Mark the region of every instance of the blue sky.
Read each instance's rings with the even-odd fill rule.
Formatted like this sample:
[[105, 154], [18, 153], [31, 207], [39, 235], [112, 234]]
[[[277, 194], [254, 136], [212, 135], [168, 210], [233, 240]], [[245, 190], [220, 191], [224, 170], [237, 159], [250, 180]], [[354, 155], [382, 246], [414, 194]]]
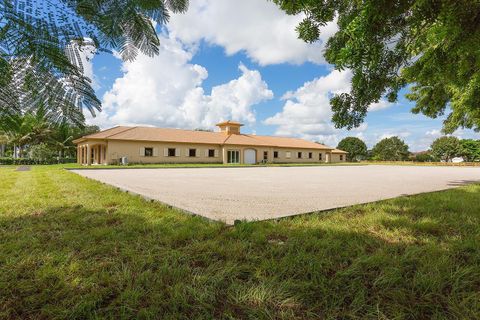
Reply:
[[[348, 91], [351, 74], [348, 70], [343, 72], [334, 71], [324, 60], [322, 53], [325, 40], [335, 31], [336, 27], [333, 23], [323, 29], [321, 40], [314, 44], [307, 44], [297, 39], [294, 29], [301, 17], [286, 16], [271, 2], [254, 0], [234, 1], [192, 0], [188, 13], [181, 15], [174, 15], [167, 27], [158, 28], [162, 46], [158, 57], [139, 56], [133, 63], [122, 62], [117, 56], [103, 53], [95, 55], [91, 61], [91, 68], [88, 72], [93, 79], [96, 92], [102, 100], [104, 110], [94, 118], [87, 116], [88, 122], [105, 128], [115, 125], [149, 125], [190, 129], [197, 128], [214, 128], [215, 122], [231, 118], [245, 123], [244, 132], [271, 135], [295, 136], [336, 146], [339, 140], [347, 136], [357, 136], [365, 140], [369, 148], [381, 138], [398, 135], [408, 143], [412, 151], [426, 150], [433, 140], [441, 135], [442, 119], [432, 119], [409, 113], [413, 105], [402, 96], [395, 105], [383, 101], [373, 106], [362, 126], [354, 130], [335, 129], [330, 121], [331, 112], [328, 100], [334, 93]], [[460, 137], [480, 139], [480, 135], [470, 130], [459, 130], [454, 134]]]

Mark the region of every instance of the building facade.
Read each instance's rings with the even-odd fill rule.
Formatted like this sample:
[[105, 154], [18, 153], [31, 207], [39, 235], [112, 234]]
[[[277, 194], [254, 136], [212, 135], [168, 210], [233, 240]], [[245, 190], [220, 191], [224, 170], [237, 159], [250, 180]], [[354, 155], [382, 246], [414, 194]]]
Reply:
[[231, 121], [226, 121], [218, 124], [219, 132], [196, 131], [146, 127], [116, 127], [83, 137], [74, 141], [77, 146], [77, 162], [84, 165], [101, 164], [116, 164], [124, 162], [145, 164], [164, 163], [211, 163], [240, 164], [277, 163], [301, 163], [346, 162], [346, 152], [301, 139], [242, 134], [240, 130], [242, 124]]

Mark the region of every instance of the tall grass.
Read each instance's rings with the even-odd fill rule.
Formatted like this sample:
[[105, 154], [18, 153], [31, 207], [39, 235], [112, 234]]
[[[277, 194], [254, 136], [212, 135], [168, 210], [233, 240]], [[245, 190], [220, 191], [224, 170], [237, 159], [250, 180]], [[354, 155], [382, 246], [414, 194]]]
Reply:
[[232, 227], [183, 214], [157, 203], [153, 203], [55, 167], [33, 167], [31, 171], [19, 172], [7, 167], [0, 170], [0, 318], [5, 319], [213, 319], [474, 319], [480, 316], [480, 185], [472, 185], [446, 191], [401, 198], [373, 204], [273, 221], [239, 224]]

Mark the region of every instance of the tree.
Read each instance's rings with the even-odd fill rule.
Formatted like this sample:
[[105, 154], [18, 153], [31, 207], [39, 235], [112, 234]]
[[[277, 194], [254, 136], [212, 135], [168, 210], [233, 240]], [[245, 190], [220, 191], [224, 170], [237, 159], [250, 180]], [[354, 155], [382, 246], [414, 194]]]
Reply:
[[330, 102], [333, 112], [333, 121], [338, 128], [345, 127], [349, 128], [357, 127], [363, 122], [370, 105], [385, 97], [391, 102], [397, 101], [399, 92], [402, 88], [410, 88], [407, 98], [416, 103], [412, 113], [420, 113], [433, 118], [443, 115], [448, 110], [452, 110], [444, 122], [443, 132], [450, 133], [460, 127], [480, 129], [480, 49], [478, 45], [480, 37], [480, 24], [477, 19], [480, 8], [480, 2], [465, 0], [449, 0], [427, 1], [418, 0], [400, 1], [377, 1], [373, 0], [357, 1], [344, 0], [332, 1], [296, 0], [272, 0], [288, 14], [304, 14], [306, 18], [296, 27], [299, 37], [308, 42], [318, 41], [320, 34], [320, 28], [329, 22], [336, 21], [339, 29], [326, 43], [325, 59], [339, 70], [350, 69], [353, 73], [351, 92], [334, 95]]
[[13, 151], [14, 157], [17, 153], [17, 147], [20, 158], [23, 155], [24, 147], [31, 144], [38, 144], [47, 140], [52, 131], [52, 113], [47, 110], [43, 105], [36, 110], [23, 114], [14, 114], [0, 118], [0, 130], [4, 132], [8, 138], [8, 141], [13, 145], [14, 153]]
[[51, 146], [57, 153], [60, 159], [67, 157], [75, 157], [75, 153], [76, 147], [72, 141], [82, 136], [92, 134], [100, 131], [100, 128], [97, 126], [86, 126], [81, 128], [75, 127], [66, 123], [62, 123], [55, 126], [49, 142]]
[[4, 145], [9, 145], [15, 151], [11, 154], [21, 157], [29, 154], [27, 150], [34, 146], [42, 144], [44, 148], [49, 148], [52, 152], [56, 152], [60, 158], [75, 156], [75, 147], [72, 141], [78, 137], [100, 131], [97, 126], [76, 126], [67, 122], [57, 122], [56, 114], [45, 107], [40, 107], [36, 110], [23, 114], [13, 114], [8, 116], [0, 117], [0, 145], [2, 150], [4, 150]]
[[464, 160], [469, 162], [480, 161], [480, 140], [467, 139], [463, 139], [460, 141], [461, 145], [461, 155], [464, 159]]
[[55, 152], [48, 145], [44, 143], [40, 143], [31, 147], [29, 151], [29, 156], [32, 160], [33, 159], [39, 163], [51, 163], [51, 162], [55, 157]]
[[398, 161], [407, 160], [409, 156], [409, 149], [407, 144], [402, 140], [395, 136], [394, 137], [388, 138], [383, 139], [376, 144], [372, 150], [373, 158], [374, 160], [389, 161]]
[[438, 138], [432, 143], [431, 148], [432, 153], [435, 158], [446, 162], [450, 162], [453, 158], [461, 155], [462, 150], [460, 141], [458, 138], [451, 136], [445, 136]]
[[434, 160], [430, 152], [423, 152], [415, 154], [412, 158], [412, 160], [418, 162], [430, 162], [434, 161]]
[[0, 157], [4, 157], [5, 156], [5, 152], [6, 146], [8, 142], [8, 136], [0, 130]]
[[133, 60], [139, 52], [152, 56], [159, 52], [159, 41], [153, 23], [163, 24], [168, 21], [170, 12], [184, 12], [188, 6], [188, 0], [165, 0], [159, 1], [137, 0], [118, 0], [114, 1], [96, 0], [71, 0], [19, 2], [8, 0], [0, 0], [0, 116], [29, 112], [43, 105], [54, 111], [65, 120], [72, 121], [77, 124], [82, 124], [84, 119], [81, 111], [84, 107], [94, 114], [95, 110], [100, 110], [100, 104], [90, 84], [90, 80], [83, 75], [83, 67], [78, 56], [81, 50], [87, 45], [92, 46], [101, 51], [117, 50], [125, 60]]
[[366, 157], [367, 155], [367, 147], [365, 143], [360, 139], [356, 137], [346, 137], [340, 141], [337, 147], [337, 148], [345, 151], [348, 152], [347, 156], [347, 160], [350, 161], [357, 161], [362, 159]]

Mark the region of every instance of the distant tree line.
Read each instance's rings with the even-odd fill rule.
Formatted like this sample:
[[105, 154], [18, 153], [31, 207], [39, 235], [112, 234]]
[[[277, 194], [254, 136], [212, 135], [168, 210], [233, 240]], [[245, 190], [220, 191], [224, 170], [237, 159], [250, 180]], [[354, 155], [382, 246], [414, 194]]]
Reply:
[[423, 152], [411, 153], [408, 146], [403, 140], [395, 136], [380, 140], [372, 149], [368, 150], [364, 141], [357, 137], [346, 137], [339, 142], [337, 148], [348, 152], [347, 159], [349, 161], [373, 160], [376, 161], [406, 161], [408, 160], [422, 162], [433, 162], [437, 161], [446, 162], [450, 162], [457, 157], [461, 157], [464, 161], [471, 162], [480, 161], [480, 140], [468, 139], [461, 139], [451, 136], [444, 136], [437, 139], [432, 143], [429, 150]]
[[76, 148], [72, 141], [81, 136], [99, 131], [98, 126], [93, 126], [77, 125], [63, 120], [59, 120], [54, 112], [50, 112], [48, 108], [38, 107], [40, 108], [21, 114], [16, 114], [0, 117], [0, 164], [45, 164], [71, 162], [76, 162]]

